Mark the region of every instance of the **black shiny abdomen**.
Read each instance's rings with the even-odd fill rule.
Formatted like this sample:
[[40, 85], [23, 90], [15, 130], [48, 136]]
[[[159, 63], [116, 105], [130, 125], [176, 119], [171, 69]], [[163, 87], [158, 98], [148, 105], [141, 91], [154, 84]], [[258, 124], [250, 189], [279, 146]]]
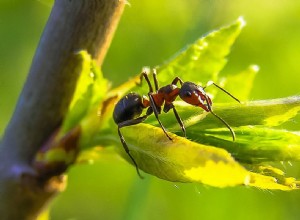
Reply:
[[131, 92], [133, 93], [130, 93], [121, 99], [119, 101], [116, 105], [113, 114], [113, 118], [116, 124], [120, 123], [121, 122], [136, 118], [136, 117], [140, 116], [143, 110], [142, 98], [139, 94], [135, 93]]

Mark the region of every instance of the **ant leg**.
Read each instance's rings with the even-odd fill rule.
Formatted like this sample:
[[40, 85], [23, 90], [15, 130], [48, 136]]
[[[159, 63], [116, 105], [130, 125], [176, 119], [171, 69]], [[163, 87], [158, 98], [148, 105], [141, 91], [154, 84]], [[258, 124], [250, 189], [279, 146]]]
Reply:
[[186, 132], [184, 124], [182, 120], [178, 114], [176, 109], [174, 105], [172, 104], [174, 103], [168, 103], [164, 105], [164, 109], [162, 110], [166, 113], [169, 112], [169, 111], [172, 107], [175, 116], [183, 132], [185, 138], [186, 136]]
[[241, 103], [240, 100], [235, 97], [230, 93], [218, 85], [213, 82], [214, 81], [210, 81], [206, 84], [208, 85], [202, 88], [204, 89], [209, 86], [213, 84], [215, 86], [219, 89], [221, 90], [235, 100], [240, 103]]
[[168, 135], [166, 130], [162, 124], [158, 116], [159, 114], [159, 113], [156, 106], [151, 93], [148, 93], [150, 102], [150, 105], [153, 111], [155, 116], [161, 127], [163, 131], [170, 141], [171, 140], [173, 139]]
[[139, 84], [141, 87], [143, 78], [145, 78], [145, 80], [146, 80], [149, 87], [149, 92], [153, 92], [153, 88], [151, 84], [147, 73], [145, 72], [147, 71], [143, 71], [141, 74], [140, 79], [140, 83]]
[[183, 81], [178, 77], [176, 77], [172, 82], [171, 84], [174, 85], [176, 85], [179, 80], [180, 83], [182, 87]]
[[141, 123], [142, 122], [149, 116], [147, 115], [134, 119], [125, 121], [118, 124], [118, 132], [120, 139], [121, 142], [125, 151], [131, 159], [136, 169], [138, 175], [142, 180], [143, 178], [144, 177], [140, 174], [138, 166], [132, 155], [131, 156], [130, 151], [127, 145], [123, 135], [122, 134], [120, 130], [123, 126], [124, 127]]
[[176, 109], [175, 108], [175, 107], [172, 103], [172, 108], [175, 116], [177, 120], [177, 121], [179, 124], [183, 132], [185, 138], [186, 136], [187, 138], [186, 134], [186, 130], [182, 120], [178, 114]]
[[131, 159], [136, 169], [136, 171], [138, 175], [141, 179], [145, 178], [140, 174], [138, 166], [136, 162], [130, 153], [129, 149], [127, 145], [123, 136], [120, 131], [120, 129], [118, 126], [118, 133], [122, 144], [125, 151]]
[[153, 70], [153, 78], [155, 86], [155, 90], [158, 91], [159, 87], [158, 85], [157, 74], [155, 67]]

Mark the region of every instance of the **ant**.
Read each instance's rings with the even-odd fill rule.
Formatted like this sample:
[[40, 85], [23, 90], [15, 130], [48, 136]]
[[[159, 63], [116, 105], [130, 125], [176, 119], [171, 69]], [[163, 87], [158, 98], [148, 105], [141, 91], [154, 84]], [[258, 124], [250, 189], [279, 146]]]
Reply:
[[[194, 106], [197, 106], [203, 109], [207, 112], [209, 112], [217, 118], [228, 128], [231, 133], [233, 141], [235, 140], [235, 134], [234, 132], [227, 122], [217, 115], [212, 110], [212, 101], [205, 91], [206, 87], [202, 87], [192, 82], [183, 82], [179, 77], [175, 77], [171, 84], [159, 88], [156, 71], [154, 68], [153, 72], [153, 76], [155, 91], [154, 91], [149, 79], [147, 72], [145, 70], [141, 73], [139, 86], [141, 84], [144, 77], [149, 87], [148, 98], [144, 95], [142, 96], [134, 92], [128, 94], [119, 100], [115, 107], [113, 114], [113, 118], [118, 127], [118, 133], [122, 144], [126, 152], [132, 161], [140, 178], [143, 178], [139, 171], [138, 166], [131, 154], [123, 136], [120, 130], [123, 127], [129, 126], [141, 123], [149, 116], [154, 113], [155, 116], [165, 134], [169, 140], [172, 140], [160, 120], [158, 116], [161, 112], [162, 108], [165, 113], [169, 112], [172, 109], [185, 137], [186, 137], [186, 131], [183, 122], [179, 116], [173, 103], [178, 96], [185, 102]], [[216, 84], [210, 81], [210, 85], [212, 84], [227, 94], [238, 102], [241, 102], [228, 92]], [[142, 112], [146, 107], [147, 109], [145, 115], [141, 116]], [[176, 86], [179, 81], [181, 88]]]

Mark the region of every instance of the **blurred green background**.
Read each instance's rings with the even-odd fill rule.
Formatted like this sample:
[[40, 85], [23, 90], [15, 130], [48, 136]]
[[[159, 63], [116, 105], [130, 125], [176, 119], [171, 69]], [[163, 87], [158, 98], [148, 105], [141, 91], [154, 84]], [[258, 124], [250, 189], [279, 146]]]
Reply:
[[[255, 81], [251, 99], [276, 98], [299, 94], [300, 66], [300, 1], [296, 0], [283, 1], [263, 0], [242, 1], [238, 0], [131, 0], [125, 11], [103, 66], [104, 75], [113, 82], [113, 86], [117, 86], [139, 72], [143, 66], [154, 66], [160, 64], [182, 48], [204, 34], [223, 25], [230, 23], [241, 15], [246, 19], [247, 25], [232, 49], [228, 64], [223, 71], [224, 74], [231, 74], [241, 71], [251, 64], [260, 65], [260, 71]], [[300, 199], [300, 192], [282, 192], [264, 191], [252, 188], [241, 187], [218, 189], [197, 184], [180, 184], [168, 182], [146, 175], [146, 180], [140, 180], [136, 174], [135, 169], [114, 153], [113, 149], [106, 149], [93, 165], [78, 165], [70, 170], [68, 188], [53, 201], [51, 211], [51, 219], [58, 220], [85, 219], [89, 220], [100, 219], [165, 219], [299, 219], [300, 213], [299, 203]], [[52, 0], [0, 0], [0, 129], [1, 135], [11, 115], [30, 66], [34, 52], [52, 7]], [[289, 168], [289, 164], [284, 164], [282, 168]]]

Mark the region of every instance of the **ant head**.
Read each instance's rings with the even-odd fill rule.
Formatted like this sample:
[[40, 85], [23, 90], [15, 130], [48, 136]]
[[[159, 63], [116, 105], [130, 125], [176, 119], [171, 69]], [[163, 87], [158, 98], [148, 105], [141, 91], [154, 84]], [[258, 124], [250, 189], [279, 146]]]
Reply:
[[[210, 111], [211, 101], [211, 100], [206, 93], [203, 88], [204, 87], [199, 86], [194, 83], [190, 82], [184, 82], [180, 90], [179, 95], [182, 100], [189, 104], [200, 107], [207, 111]], [[206, 102], [206, 106], [205, 104], [204, 102]]]

